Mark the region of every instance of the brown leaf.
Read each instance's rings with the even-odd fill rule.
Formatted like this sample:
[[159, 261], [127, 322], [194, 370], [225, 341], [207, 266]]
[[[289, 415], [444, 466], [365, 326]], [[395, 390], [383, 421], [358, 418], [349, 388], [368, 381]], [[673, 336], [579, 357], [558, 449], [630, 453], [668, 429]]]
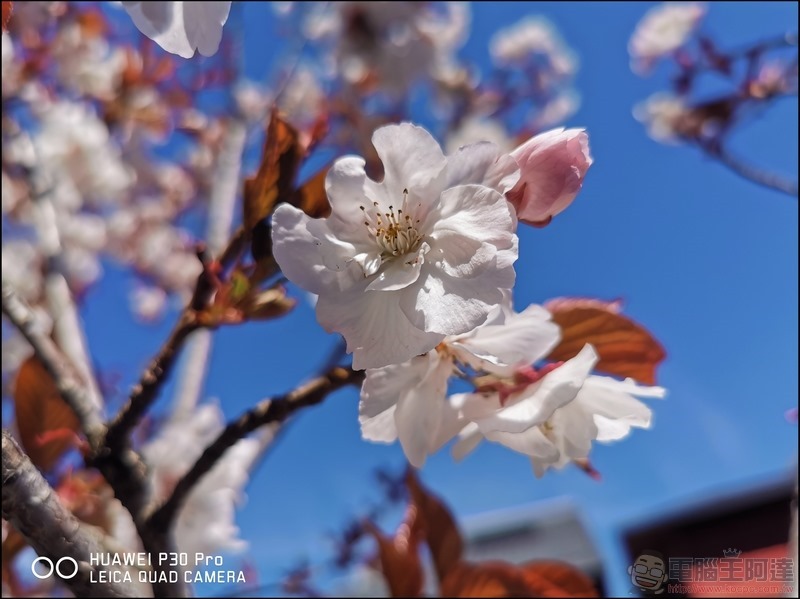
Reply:
[[18, 553], [27, 546], [27, 542], [23, 536], [14, 526], [11, 522], [5, 522], [5, 526], [7, 527], [7, 533], [6, 537], [2, 542], [2, 563], [11, 563]]
[[553, 360], [567, 360], [577, 355], [586, 343], [592, 343], [600, 357], [596, 370], [623, 377], [630, 377], [644, 384], [656, 384], [656, 367], [666, 356], [666, 352], [658, 341], [643, 327], [625, 316], [619, 314], [620, 302], [607, 302], [583, 298], [560, 298], [544, 304], [553, 315], [553, 320], [562, 328], [562, 340], [548, 357]]
[[440, 588], [440, 597], [483, 597], [487, 598], [512, 597], [532, 597], [525, 577], [520, 569], [510, 564], [498, 561], [496, 562], [485, 562], [478, 564], [463, 562], [457, 564], [452, 567], [442, 581]]
[[520, 569], [532, 596], [543, 597], [600, 597], [591, 578], [570, 564], [556, 561], [536, 561], [521, 565]]
[[8, 24], [10, 20], [13, 10], [13, 2], [4, 0], [2, 2], [2, 19], [1, 23], [2, 27], [2, 32], [8, 32]]
[[325, 181], [329, 166], [320, 170], [298, 189], [293, 199], [292, 204], [313, 218], [319, 218], [326, 217], [330, 214], [331, 210], [325, 187]]
[[244, 184], [244, 226], [249, 232], [260, 221], [271, 213], [277, 202], [289, 200], [292, 196], [294, 182], [305, 150], [299, 142], [298, 132], [278, 115], [277, 110], [273, 110], [267, 129], [260, 166], [255, 176], [248, 178]]
[[423, 528], [426, 540], [432, 555], [437, 575], [440, 581], [444, 579], [448, 572], [460, 559], [463, 552], [463, 541], [455, 521], [450, 511], [440, 499], [429, 492], [420, 482], [412, 469], [409, 469], [406, 478], [406, 484], [409, 490], [412, 502], [419, 510], [419, 525]]
[[393, 538], [389, 537], [381, 532], [371, 521], [366, 521], [363, 525], [366, 532], [374, 537], [378, 544], [378, 554], [382, 573], [390, 590], [391, 597], [419, 597], [422, 591], [424, 582], [424, 575], [418, 549], [420, 538], [420, 529], [417, 524], [419, 512], [414, 505], [410, 505], [406, 513], [406, 517]]
[[33, 463], [42, 471], [48, 471], [62, 454], [73, 444], [74, 434], [79, 428], [77, 417], [63, 400], [51, 376], [34, 355], [23, 362], [16, 376], [14, 391], [15, 416], [21, 444]]
[[21, 533], [15, 528], [11, 522], [4, 522], [4, 532], [7, 532], [6, 537], [2, 542], [2, 558], [0, 561], [0, 569], [2, 573], [2, 583], [4, 590], [8, 589], [10, 592], [10, 596], [24, 596], [23, 588], [19, 580], [13, 567], [14, 561], [17, 555], [28, 546], [27, 542]]

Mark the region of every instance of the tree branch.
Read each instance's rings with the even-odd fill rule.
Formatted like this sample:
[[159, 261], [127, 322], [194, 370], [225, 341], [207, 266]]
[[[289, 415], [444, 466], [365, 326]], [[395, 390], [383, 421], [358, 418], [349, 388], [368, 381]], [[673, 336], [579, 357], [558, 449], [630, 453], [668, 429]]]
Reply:
[[734, 156], [721, 144], [711, 144], [698, 141], [698, 146], [709, 156], [713, 158], [740, 176], [752, 182], [762, 186], [794, 197], [798, 197], [798, 183], [787, 180], [777, 174], [753, 166]]
[[92, 400], [88, 390], [73, 373], [74, 367], [51, 339], [36, 328], [34, 313], [4, 281], [2, 287], [2, 310], [9, 320], [22, 334], [32, 347], [36, 355], [55, 382], [60, 394], [79, 419], [81, 427], [91, 446], [96, 447], [101, 441], [105, 431], [99, 404]]
[[63, 399], [75, 413], [87, 438], [90, 450], [86, 458], [87, 465], [98, 468], [114, 491], [115, 495], [129, 512], [139, 530], [146, 500], [146, 469], [139, 455], [126, 445], [111, 449], [105, 444], [106, 430], [98, 405], [89, 399], [89, 391], [73, 374], [69, 361], [49, 337], [36, 329], [33, 313], [8, 285], [2, 284], [2, 311], [19, 330], [31, 345], [37, 357], [52, 377]]
[[182, 313], [178, 322], [172, 331], [168, 339], [142, 375], [139, 382], [132, 391], [128, 401], [121, 411], [109, 425], [105, 445], [112, 449], [126, 446], [129, 442], [129, 434], [155, 400], [162, 385], [165, 381], [175, 362], [176, 357], [189, 334], [202, 326], [196, 317], [194, 310], [188, 309]]
[[348, 385], [362, 383], [364, 375], [364, 371], [354, 371], [349, 368], [335, 367], [326, 374], [312, 380], [284, 396], [264, 400], [229, 424], [213, 443], [207, 447], [201, 456], [177, 484], [170, 498], [148, 518], [147, 528], [166, 530], [171, 527], [179, 510], [193, 488], [205, 474], [209, 472], [226, 451], [242, 438], [263, 425], [274, 423], [283, 422], [298, 410], [320, 403], [331, 393]]
[[[80, 523], [70, 511], [64, 507], [51, 487], [19, 447], [8, 431], [4, 429], [2, 433], [2, 515], [16, 527], [41, 557], [47, 557], [55, 563], [63, 557], [69, 557], [77, 561], [77, 572], [74, 577], [60, 580], [78, 597], [136, 597], [136, 589], [131, 585], [109, 582], [100, 582], [99, 567], [91, 564], [91, 557], [106, 552], [99, 535]], [[74, 566], [67, 562], [62, 568], [67, 575]]]

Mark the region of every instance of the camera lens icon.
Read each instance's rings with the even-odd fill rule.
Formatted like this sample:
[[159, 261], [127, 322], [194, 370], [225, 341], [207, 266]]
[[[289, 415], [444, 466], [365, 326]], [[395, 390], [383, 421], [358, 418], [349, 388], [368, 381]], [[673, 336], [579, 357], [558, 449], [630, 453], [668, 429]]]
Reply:
[[[68, 580], [74, 577], [77, 573], [79, 568], [78, 563], [73, 557], [62, 557], [54, 563], [51, 559], [43, 556], [39, 556], [31, 563], [31, 571], [34, 576], [39, 579], [49, 579], [55, 572], [61, 579]], [[42, 563], [47, 569], [46, 574], [42, 574], [37, 571], [37, 564]], [[69, 574], [69, 565], [62, 567], [63, 562], [72, 563], [72, 572]]]

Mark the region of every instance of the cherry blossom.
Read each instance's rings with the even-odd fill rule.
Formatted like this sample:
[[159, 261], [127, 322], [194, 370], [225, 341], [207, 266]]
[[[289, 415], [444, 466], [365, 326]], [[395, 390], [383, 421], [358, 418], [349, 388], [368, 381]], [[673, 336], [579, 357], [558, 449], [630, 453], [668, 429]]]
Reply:
[[516, 160], [520, 167], [521, 177], [515, 188], [507, 194], [509, 199], [516, 208], [518, 217], [521, 221], [537, 225], [547, 224], [552, 218], [568, 207], [582, 187], [584, 177], [593, 160], [590, 155], [588, 137], [584, 129], [568, 129], [558, 128], [533, 137], [511, 152], [511, 156]]
[[491, 56], [498, 64], [511, 64], [525, 61], [532, 55], [539, 55], [545, 59], [553, 73], [560, 76], [568, 76], [574, 74], [577, 68], [577, 60], [572, 52], [563, 41], [554, 26], [546, 19], [539, 17], [529, 17], [512, 26], [499, 31], [493, 36], [490, 45]]
[[462, 3], [443, 3], [441, 12], [425, 3], [361, 2], [333, 2], [313, 9], [306, 20], [304, 33], [310, 40], [327, 43], [331, 48], [330, 54], [335, 61], [334, 70], [348, 84], [366, 83], [370, 78], [380, 82], [381, 90], [389, 94], [402, 94], [416, 79], [425, 74], [449, 73], [455, 60], [454, 54], [464, 41], [469, 17], [468, 8]]
[[650, 9], [639, 22], [629, 42], [628, 48], [631, 58], [631, 68], [638, 73], [645, 73], [649, 71], [657, 60], [675, 51], [685, 44], [689, 37], [699, 25], [705, 15], [706, 9], [704, 5], [699, 3], [667, 3]]
[[[178, 550], [189, 553], [200, 552], [211, 553], [223, 550], [241, 550], [247, 545], [238, 537], [238, 529], [235, 525], [235, 507], [240, 501], [251, 468], [259, 452], [259, 442], [254, 439], [241, 439], [225, 454], [192, 490], [176, 521], [176, 543]], [[160, 430], [158, 435], [141, 449], [150, 469], [150, 477], [153, 495], [163, 501], [167, 498], [174, 486], [200, 456], [204, 448], [215, 439], [224, 427], [224, 417], [218, 405], [208, 402], [187, 415], [176, 415]]]
[[367, 371], [361, 394], [359, 417], [364, 438], [372, 441], [390, 443], [399, 440], [410, 463], [421, 468], [427, 455], [436, 451], [460, 431], [465, 424], [455, 408], [446, 400], [447, 384], [450, 377], [458, 373], [460, 368], [469, 367], [502, 376], [511, 374], [516, 367], [538, 361], [552, 349], [561, 337], [558, 326], [550, 320], [550, 313], [539, 305], [532, 305], [518, 315], [506, 307], [496, 310], [488, 323], [465, 335], [447, 337], [435, 350], [404, 363]]
[[644, 124], [650, 137], [662, 143], [678, 143], [680, 139], [680, 125], [689, 113], [689, 109], [684, 99], [679, 96], [667, 93], [657, 93], [635, 107], [633, 113], [635, 118]]
[[56, 180], [59, 190], [55, 197], [60, 205], [76, 208], [85, 202], [93, 205], [117, 201], [135, 180], [130, 168], [122, 161], [119, 149], [114, 144], [105, 125], [87, 105], [61, 101], [42, 108], [41, 128], [34, 139], [38, 161]]
[[516, 218], [502, 194], [516, 182], [516, 166], [510, 158], [501, 154], [493, 144], [473, 144], [446, 158], [434, 138], [422, 128], [407, 123], [379, 128], [371, 139], [386, 173], [379, 184], [366, 176], [364, 159], [353, 156], [338, 159], [327, 174], [326, 187], [333, 214], [327, 219], [311, 219], [298, 209], [283, 203], [273, 214], [274, 256], [288, 279], [319, 297], [316, 308], [318, 320], [326, 330], [343, 334], [356, 369], [373, 368], [400, 363], [431, 350], [448, 335], [464, 334], [483, 324], [516, 280], [513, 265], [517, 257]]
[[192, 2], [172, 1], [141, 2], [137, 1], [123, 1], [122, 5], [140, 31], [168, 52], [179, 55], [184, 58], [191, 58], [197, 50], [202, 56], [212, 56], [217, 52], [222, 36], [222, 29], [228, 17], [231, 5], [231, 1]]
[[619, 440], [627, 436], [632, 428], [649, 428], [652, 414], [650, 408], [633, 397], [663, 398], [666, 392], [662, 387], [640, 387], [631, 378], [624, 381], [589, 374], [599, 358], [592, 345], [586, 345], [579, 354], [523, 389], [504, 398], [497, 392], [458, 394], [451, 398], [452, 407], [459, 410], [465, 421], [469, 422], [459, 434], [460, 440], [453, 449], [455, 457], [462, 457], [474, 449], [483, 438], [502, 444], [531, 458], [535, 474], [540, 478], [549, 467], [560, 468], [573, 461], [587, 458], [593, 441], [608, 442]]

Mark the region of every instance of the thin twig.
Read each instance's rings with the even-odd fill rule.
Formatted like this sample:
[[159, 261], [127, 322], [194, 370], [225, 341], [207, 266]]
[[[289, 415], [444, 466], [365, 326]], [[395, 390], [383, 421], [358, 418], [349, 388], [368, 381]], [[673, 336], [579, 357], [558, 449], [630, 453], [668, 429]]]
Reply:
[[98, 404], [92, 401], [86, 386], [80, 382], [74, 371], [74, 367], [51, 338], [37, 328], [33, 312], [14, 291], [10, 286], [2, 282], [2, 311], [13, 325], [18, 329], [32, 347], [36, 356], [53, 379], [63, 399], [76, 415], [83, 431], [91, 445], [97, 445], [103, 437], [105, 428]]
[[785, 179], [779, 175], [756, 167], [734, 156], [721, 144], [711, 144], [698, 141], [698, 145], [708, 156], [712, 157], [738, 175], [750, 181], [762, 186], [794, 197], [798, 197], [798, 184]]
[[159, 508], [153, 514], [149, 520], [149, 526], [158, 529], [168, 529], [173, 522], [178, 511], [191, 491], [203, 476], [209, 472], [226, 451], [242, 438], [263, 425], [284, 421], [299, 409], [317, 404], [324, 400], [327, 395], [347, 385], [360, 383], [365, 373], [347, 368], [337, 367], [325, 374], [312, 380], [284, 396], [264, 400], [228, 425], [212, 444], [207, 447], [201, 456], [177, 484], [170, 498]]
[[168, 339], [142, 375], [138, 384], [134, 387], [126, 404], [108, 427], [106, 445], [111, 448], [122, 447], [129, 443], [129, 434], [155, 400], [160, 389], [167, 377], [184, 342], [190, 333], [201, 327], [193, 310], [189, 309], [184, 311]]
[[114, 582], [109, 572], [104, 572], [105, 576], [100, 576], [100, 566], [92, 563], [92, 558], [106, 552], [99, 533], [79, 522], [73, 514], [62, 504], [55, 492], [20, 448], [9, 432], [4, 429], [2, 433], [2, 516], [14, 525], [40, 556], [48, 558], [68, 576], [74, 567], [77, 571], [72, 578], [58, 577], [77, 597], [136, 597], [139, 591], [132, 585]]

